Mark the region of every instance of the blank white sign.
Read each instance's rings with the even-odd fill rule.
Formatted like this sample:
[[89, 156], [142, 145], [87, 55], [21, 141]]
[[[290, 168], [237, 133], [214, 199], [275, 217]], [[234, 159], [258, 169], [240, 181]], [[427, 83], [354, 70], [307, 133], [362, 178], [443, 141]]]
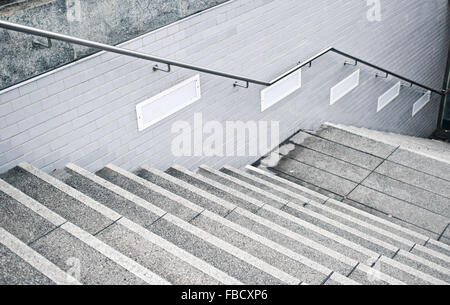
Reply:
[[378, 105], [377, 112], [379, 112], [384, 108], [396, 98], [400, 95], [401, 82], [399, 82], [387, 91], [381, 96], [379, 97], [378, 101]]
[[195, 102], [201, 99], [200, 76], [197, 75], [137, 105], [136, 109], [139, 131], [141, 131], [155, 124]]
[[301, 82], [301, 69], [298, 70], [271, 86], [261, 91], [261, 112], [263, 112], [277, 103], [291, 94], [297, 90], [301, 88], [302, 83]]
[[431, 91], [429, 91], [426, 93], [418, 100], [416, 102], [413, 106], [413, 111], [412, 116], [414, 116], [419, 112], [430, 102], [431, 98]]
[[338, 83], [338, 84], [331, 88], [330, 93], [330, 105], [332, 105], [342, 98], [347, 94], [357, 87], [359, 85], [360, 75], [360, 70], [357, 70], [342, 81]]

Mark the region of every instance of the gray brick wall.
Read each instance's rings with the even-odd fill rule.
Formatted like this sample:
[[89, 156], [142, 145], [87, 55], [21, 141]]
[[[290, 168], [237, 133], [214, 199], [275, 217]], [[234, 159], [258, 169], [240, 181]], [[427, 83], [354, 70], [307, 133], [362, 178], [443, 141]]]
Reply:
[[[201, 73], [202, 100], [142, 132], [138, 132], [135, 110], [136, 104], [194, 75], [192, 71], [174, 68], [172, 73], [152, 72], [153, 63], [108, 53], [99, 53], [2, 92], [0, 92], [0, 173], [23, 161], [29, 162], [46, 171], [61, 167], [68, 162], [73, 162], [90, 170], [97, 170], [109, 162], [131, 170], [144, 163], [163, 169], [176, 162], [192, 168], [204, 163], [217, 167], [227, 163], [238, 167], [253, 161], [256, 157], [216, 157], [210, 158], [192, 157], [174, 158], [170, 150], [172, 138], [171, 125], [178, 120], [193, 121], [194, 112], [202, 112], [204, 120], [269, 120], [280, 121], [281, 138], [286, 138], [300, 128], [315, 128], [325, 121], [348, 124], [419, 136], [428, 136], [433, 132], [436, 125], [439, 100], [436, 96], [415, 118], [411, 117], [412, 105], [420, 96], [420, 89], [402, 88], [401, 96], [377, 115], [376, 110], [377, 97], [395, 83], [394, 79], [375, 79], [373, 70], [361, 66], [361, 86], [333, 106], [328, 105], [330, 88], [353, 71], [356, 67], [343, 66], [344, 58], [331, 54], [316, 61], [311, 68], [305, 68], [303, 72], [303, 88], [264, 113], [260, 113], [260, 86], [252, 86], [248, 89], [232, 88], [233, 81]], [[433, 87], [442, 87], [448, 45], [449, 27], [448, 0], [381, 0], [382, 16], [381, 22], [371, 22], [365, 17], [369, 8], [365, 1], [357, 0], [235, 0], [125, 43], [122, 47], [265, 80], [270, 80], [328, 46], [333, 46]]]

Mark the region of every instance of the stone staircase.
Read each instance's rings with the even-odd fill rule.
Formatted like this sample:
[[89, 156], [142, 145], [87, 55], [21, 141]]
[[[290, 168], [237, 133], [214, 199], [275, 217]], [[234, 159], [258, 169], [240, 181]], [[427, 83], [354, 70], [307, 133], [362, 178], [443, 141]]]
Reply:
[[[346, 184], [330, 178], [330, 171], [341, 168], [339, 173], [347, 178], [346, 183], [356, 189], [373, 174], [380, 165], [373, 158], [380, 158], [384, 163], [392, 153], [381, 149], [389, 147], [364, 137], [353, 143], [360, 146], [362, 139], [367, 143], [351, 154], [343, 148], [334, 147], [322, 136], [315, 142], [298, 133], [280, 151], [277, 162], [267, 167], [263, 162], [241, 169], [225, 166], [220, 171], [203, 165], [195, 172], [175, 165], [164, 172], [144, 165], [133, 173], [111, 164], [94, 174], [71, 163], [49, 175], [28, 164], [21, 164], [0, 176], [0, 284], [183, 284], [190, 285], [289, 284], [335, 285], [378, 284], [450, 284], [450, 246], [430, 228], [448, 226], [449, 205], [433, 206], [433, 200], [425, 210], [429, 214], [416, 214], [417, 210], [408, 211], [405, 204], [397, 206], [399, 213], [394, 210], [395, 201], [384, 209], [377, 209], [349, 199], [339, 188], [348, 188]], [[422, 227], [400, 216], [409, 215], [409, 220], [424, 217], [421, 222], [429, 225]], [[302, 143], [316, 149], [302, 154]], [[318, 176], [319, 166], [331, 167]], [[331, 153], [327, 157], [315, 155], [315, 151]], [[356, 157], [351, 164], [341, 159]], [[331, 130], [338, 136], [338, 128], [326, 126]], [[374, 150], [385, 157], [375, 157]], [[300, 157], [303, 162], [293, 160]]]

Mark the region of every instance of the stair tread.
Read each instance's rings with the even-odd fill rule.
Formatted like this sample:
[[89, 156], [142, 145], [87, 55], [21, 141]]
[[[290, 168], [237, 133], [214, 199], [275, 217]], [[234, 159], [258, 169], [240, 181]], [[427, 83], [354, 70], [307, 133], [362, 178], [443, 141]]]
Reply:
[[[260, 284], [265, 283], [280, 284], [284, 283], [297, 284], [301, 282], [265, 262], [218, 238], [213, 235], [201, 230], [179, 217], [187, 214], [185, 210], [181, 209], [175, 205], [185, 202], [184, 208], [194, 208], [197, 212], [191, 220], [205, 210], [177, 196], [166, 191], [163, 196], [167, 196], [173, 200], [172, 204], [167, 209], [168, 213], [162, 217], [147, 229], [161, 236], [194, 255], [204, 260], [217, 268], [246, 283]], [[141, 178], [123, 170], [117, 167], [109, 166], [107, 170], [112, 171], [104, 177], [108, 179], [112, 176], [111, 180], [128, 191], [138, 196], [152, 204], [152, 195], [148, 196], [146, 188], [161, 192], [161, 188]], [[120, 180], [116, 179], [118, 171], [122, 174]], [[240, 269], [249, 271], [247, 272], [239, 272]], [[105, 171], [98, 172], [102, 175]], [[204, 249], [204, 252], [198, 250]], [[179, 236], [183, 236], [182, 240]]]
[[[341, 273], [348, 273], [356, 265], [356, 261], [348, 258], [340, 254], [318, 244], [313, 241], [291, 231], [279, 225], [256, 214], [257, 211], [246, 209], [246, 205], [242, 205], [236, 202], [239, 208], [236, 209], [226, 217], [228, 219], [250, 229], [255, 232], [279, 243], [286, 247], [291, 248], [295, 251], [304, 255], [323, 265]], [[207, 189], [214, 194], [215, 191], [221, 192], [226, 191], [233, 191], [233, 190], [212, 180], [190, 172], [178, 166], [171, 168], [168, 172], [174, 176], [193, 184], [202, 189]], [[248, 196], [244, 194], [240, 195], [241, 201]], [[272, 230], [274, 229], [280, 230], [279, 232]], [[290, 238], [285, 234], [291, 234]], [[340, 260], [335, 258], [340, 256]]]
[[[350, 232], [364, 239], [364, 241], [369, 241], [376, 245], [381, 245], [385, 248], [391, 250], [387, 252], [367, 244], [367, 243], [357, 239], [356, 240], [347, 234], [343, 237], [353, 240], [353, 245], [349, 245], [354, 249], [358, 249], [358, 245], [364, 245], [380, 254], [387, 254], [389, 258], [394, 255], [398, 249], [398, 248], [382, 241], [372, 238], [371, 235], [363, 234], [356, 230], [353, 233], [351, 228], [347, 228], [338, 222], [334, 224], [334, 228], [345, 228], [346, 232]], [[259, 192], [252, 185], [235, 179], [222, 173], [207, 167], [203, 166], [199, 170], [200, 173], [218, 181], [225, 185], [233, 185], [233, 187], [237, 187], [241, 191], [249, 193], [249, 189], [253, 197], [254, 192]], [[342, 231], [340, 234], [335, 232], [331, 228], [327, 228], [328, 232], [335, 235], [334, 239], [337, 240], [337, 236], [342, 235]], [[285, 211], [287, 207], [292, 209], [293, 205], [289, 203], [281, 209]], [[258, 190], [261, 194], [265, 194], [266, 197], [270, 197], [268, 193], [262, 190]], [[296, 216], [300, 216], [296, 213], [291, 211], [289, 214]], [[263, 209], [258, 212], [258, 214], [263, 213]], [[295, 231], [299, 230], [294, 227], [291, 228]], [[301, 207], [297, 207], [297, 211], [300, 211]], [[412, 282], [412, 277], [407, 279]], [[359, 259], [361, 263], [365, 260]], [[315, 221], [311, 220], [309, 221], [313, 223]], [[328, 219], [327, 223], [331, 223]], [[305, 216], [301, 216], [302, 219]], [[406, 267], [407, 265], [401, 267]]]
[[[53, 230], [29, 243], [30, 247], [51, 262], [66, 272], [79, 271], [79, 281], [85, 284], [134, 284], [157, 283], [165, 283], [161, 279], [139, 265], [131, 261], [90, 234], [73, 224], [60, 217], [56, 217], [54, 213], [33, 199], [20, 192], [21, 191], [5, 184], [0, 184], [0, 191], [18, 200], [14, 204], [21, 205], [30, 210], [38, 210], [40, 217], [49, 222], [55, 221], [55, 219], [60, 219], [61, 223], [55, 226]], [[1, 222], [0, 226], [9, 232], [9, 225]], [[28, 227], [26, 220], [21, 225], [24, 229]], [[76, 269], [78, 265], [81, 269]]]
[[[381, 227], [392, 232], [397, 235], [413, 241], [418, 244], [422, 245], [428, 242], [430, 237], [425, 235], [432, 235], [430, 231], [421, 230], [424, 234], [418, 232], [419, 229], [403, 221], [385, 217], [384, 218], [379, 216], [368, 212], [359, 207], [358, 208], [348, 204], [348, 200], [345, 200], [346, 203], [341, 202], [311, 190], [292, 182], [277, 176], [271, 173], [252, 166], [247, 166], [246, 169], [249, 173], [257, 177], [285, 188], [293, 192], [299, 192], [303, 195], [307, 194], [309, 199], [316, 197], [318, 202], [323, 202], [325, 206], [347, 214], [378, 227]], [[444, 244], [436, 241], [433, 241], [437, 248], [450, 248]]]
[[[139, 253], [141, 257], [136, 256], [136, 259], [142, 260], [141, 264], [146, 265], [152, 270], [162, 273], [166, 277], [173, 283], [182, 284], [211, 284], [218, 283], [239, 284], [239, 281], [227, 275], [203, 261], [191, 255], [168, 241], [146, 230], [166, 213], [157, 207], [153, 207], [142, 199], [140, 199], [124, 190], [109, 182], [72, 164], [68, 164], [65, 169], [72, 178], [66, 177], [65, 182], [80, 191], [95, 198], [101, 203], [116, 211], [123, 214], [127, 218], [122, 218], [117, 222], [124, 225], [130, 230], [145, 236], [148, 240], [152, 240], [153, 244], [143, 242], [141, 238], [137, 233], [128, 237], [134, 239], [124, 243], [121, 239], [112, 239], [111, 242], [117, 247], [129, 247], [128, 251], [134, 248], [134, 253]], [[148, 247], [151, 247], [153, 254], [149, 256]], [[141, 243], [138, 245], [134, 238], [141, 239]], [[124, 234], [114, 234], [111, 236], [124, 236]], [[146, 217], [152, 219], [150, 222]]]
[[[217, 214], [211, 213], [218, 209], [214, 208], [211, 210], [205, 211], [193, 220], [192, 219], [191, 223], [243, 249], [256, 256], [266, 260], [270, 263], [279, 268], [286, 271], [311, 284], [320, 284], [332, 271], [320, 266], [316, 266], [316, 271], [307, 266], [315, 263], [306, 259], [274, 242], [256, 234], [249, 230], [221, 217]], [[140, 175], [157, 183], [162, 180], [161, 184], [166, 185], [171, 181], [170, 189], [178, 195], [185, 194], [187, 189], [202, 196], [202, 201], [209, 201], [208, 206], [227, 206], [230, 212], [237, 207], [213, 195], [195, 187], [181, 180], [175, 178], [162, 172], [143, 166], [139, 171]], [[288, 251], [290, 255], [282, 255], [287, 253]]]
[[51, 285], [55, 284], [60, 285], [78, 285], [81, 283], [70, 275], [65, 272], [31, 248], [19, 239], [4, 229], [0, 227], [0, 284], [5, 285]]

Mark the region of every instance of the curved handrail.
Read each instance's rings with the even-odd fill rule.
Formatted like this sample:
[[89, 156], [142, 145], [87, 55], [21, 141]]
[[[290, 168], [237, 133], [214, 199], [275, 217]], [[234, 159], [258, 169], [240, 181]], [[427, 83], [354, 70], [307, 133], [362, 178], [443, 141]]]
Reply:
[[129, 50], [101, 43], [91, 41], [40, 29], [0, 20], [0, 27], [5, 29], [61, 41], [98, 49], [105, 51], [146, 60], [158, 63], [164, 63], [170, 66], [174, 66], [214, 75], [236, 80], [246, 82], [248, 87], [249, 83], [265, 86], [270, 86], [276, 83], [305, 66], [310, 64], [315, 60], [325, 55], [330, 52], [333, 52], [354, 60], [357, 62], [373, 68], [383, 72], [387, 75], [391, 75], [395, 77], [411, 84], [442, 96], [447, 94], [446, 90], [438, 90], [429, 87], [373, 64], [334, 48], [330, 47], [320, 52], [309, 59], [300, 63], [296, 66], [273, 80], [269, 82], [253, 79], [238, 75], [210, 69], [199, 66], [188, 64], [183, 62], [170, 60], [165, 58], [153, 56], [143, 53]]

